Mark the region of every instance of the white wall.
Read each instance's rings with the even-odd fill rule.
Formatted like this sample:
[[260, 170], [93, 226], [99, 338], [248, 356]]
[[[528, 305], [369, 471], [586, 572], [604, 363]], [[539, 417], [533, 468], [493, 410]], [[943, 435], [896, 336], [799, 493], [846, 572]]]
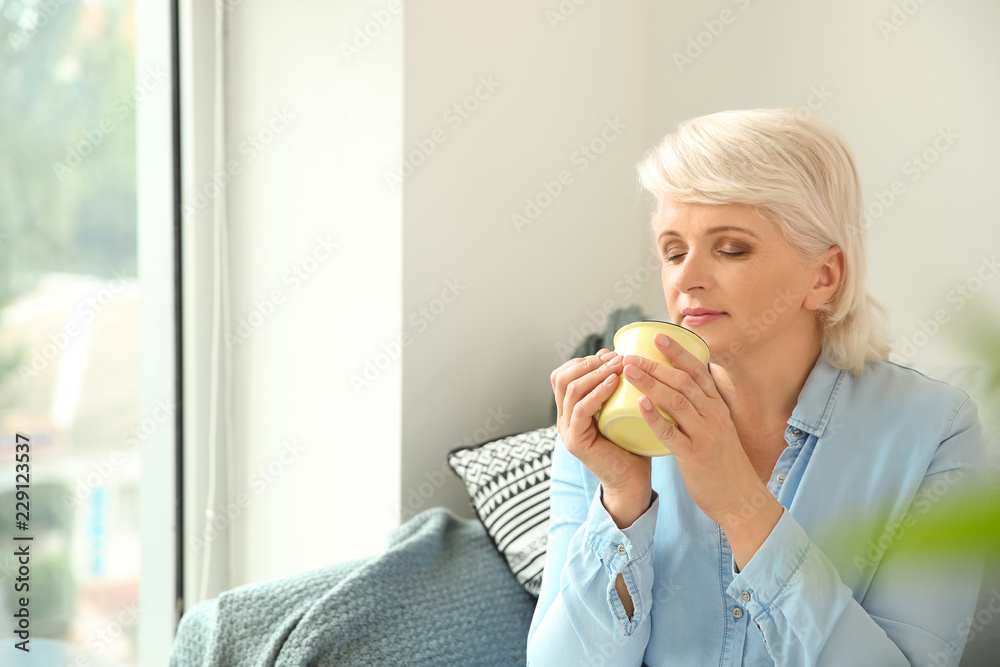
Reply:
[[[868, 202], [898, 178], [907, 190], [878, 218], [870, 233], [870, 290], [890, 307], [895, 337], [910, 336], [939, 308], [949, 309], [948, 290], [973, 276], [983, 257], [999, 250], [993, 155], [1000, 154], [995, 79], [1000, 48], [990, 38], [1000, 22], [1000, 6], [987, 2], [927, 3], [885, 40], [876, 22], [890, 18], [892, 4], [855, 1], [819, 6], [785, 0], [711, 3], [507, 2], [423, 0], [409, 4], [348, 63], [339, 47], [389, 2], [351, 3], [350, 9], [302, 0], [280, 5], [244, 2], [231, 10], [229, 50], [229, 150], [266, 125], [272, 108], [286, 105], [299, 115], [229, 187], [234, 321], [246, 315], [312, 247], [317, 236], [329, 234], [342, 247], [235, 351], [234, 418], [238, 456], [236, 487], [279, 452], [281, 440], [295, 436], [309, 449], [257, 498], [235, 530], [243, 560], [235, 583], [268, 578], [378, 552], [391, 525], [433, 504], [470, 516], [460, 482], [442, 471], [445, 452], [459, 445], [549, 424], [549, 375], [581, 332], [603, 327], [604, 307], [638, 302], [655, 317], [666, 316], [658, 275], [645, 273], [648, 203], [638, 191], [633, 168], [647, 149], [685, 118], [722, 109], [804, 104], [843, 132], [855, 150]], [[949, 125], [960, 137], [919, 180], [911, 181], [902, 164]], [[565, 169], [572, 181], [520, 234], [511, 219]], [[962, 362], [948, 324], [912, 360], [937, 363]], [[609, 117], [628, 126], [581, 172], [578, 147], [598, 137]], [[725, 9], [730, 10], [693, 63], [679, 70], [672, 57]], [[385, 175], [411, 152], [418, 165], [395, 189]], [[995, 280], [979, 291], [974, 303], [1000, 308]], [[478, 91], [481, 97], [460, 124], [450, 108]], [[371, 384], [356, 392], [349, 381], [370, 363]], [[575, 8], [565, 21], [550, 22], [559, 6]], [[641, 291], [633, 295], [624, 277], [641, 278]], [[492, 79], [499, 84], [489, 95], [480, 81]], [[454, 299], [448, 280], [461, 286]]]
[[[238, 563], [231, 585], [290, 574], [382, 551], [386, 532], [395, 526], [399, 476], [400, 366], [390, 367], [372, 388], [358, 396], [349, 375], [361, 372], [363, 360], [401, 329], [401, 199], [382, 185], [382, 170], [402, 149], [402, 17], [394, 16], [350, 62], [337, 46], [354, 38], [354, 29], [372, 19], [368, 12], [384, 7], [380, 2], [330, 3], [298, 0], [284, 3], [241, 3], [229, 10], [227, 152], [243, 165], [228, 189], [231, 248], [232, 315], [235, 325], [279, 289], [281, 302], [234, 352], [233, 420], [236, 450], [234, 493], [243, 490], [253, 501], [233, 527]], [[274, 109], [290, 111], [295, 116], [265, 144]], [[294, 439], [305, 450], [281, 462], [283, 442]], [[340, 247], [328, 256], [317, 239], [328, 239]], [[259, 472], [269, 464], [279, 473], [272, 478]], [[259, 135], [259, 152], [243, 143]]]
[[[628, 303], [613, 290], [616, 281], [639, 266], [647, 236], [644, 206], [637, 204], [634, 166], [645, 149], [648, 67], [645, 4], [592, 3], [553, 25], [545, 15], [547, 4], [521, 0], [506, 3], [431, 1], [407, 5], [405, 47], [405, 146], [408, 153], [440, 127], [445, 138], [425, 163], [404, 180], [404, 325], [414, 337], [403, 358], [402, 519], [432, 505], [445, 505], [470, 517], [465, 489], [452, 473], [440, 474], [448, 449], [549, 424], [550, 372], [569, 356], [557, 354], [556, 342], [573, 348], [572, 329], [582, 326], [590, 309], [603, 330], [605, 300], [617, 308]], [[441, 293], [449, 279], [460, 281], [459, 296], [446, 305]], [[464, 119], [452, 105], [471, 108]], [[594, 141], [590, 158], [579, 148]], [[538, 211], [532, 210], [526, 199], [540, 201]], [[495, 81], [489, 93], [480, 81]]]

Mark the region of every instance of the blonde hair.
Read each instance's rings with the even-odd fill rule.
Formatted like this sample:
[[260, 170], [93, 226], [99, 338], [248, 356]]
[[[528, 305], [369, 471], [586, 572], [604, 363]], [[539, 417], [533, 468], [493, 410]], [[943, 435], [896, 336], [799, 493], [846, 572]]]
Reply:
[[641, 185], [655, 195], [658, 204], [663, 197], [677, 202], [705, 204], [744, 204], [754, 206], [759, 214], [777, 224], [787, 239], [805, 259], [820, 259], [832, 245], [840, 246], [844, 260], [843, 281], [832, 299], [817, 311], [822, 334], [822, 355], [832, 366], [860, 374], [866, 361], [886, 360], [890, 348], [885, 331], [886, 309], [866, 291], [866, 231], [860, 181], [850, 149], [843, 137], [828, 124], [791, 108], [775, 108], [719, 112], [686, 120], [649, 152], [637, 167]]

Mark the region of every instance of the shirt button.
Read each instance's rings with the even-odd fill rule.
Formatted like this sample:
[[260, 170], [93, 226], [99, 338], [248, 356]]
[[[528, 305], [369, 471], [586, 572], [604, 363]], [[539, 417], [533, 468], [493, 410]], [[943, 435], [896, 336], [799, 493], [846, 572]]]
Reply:
[[617, 550], [620, 555], [627, 555], [627, 551], [625, 546], [622, 544], [617, 545]]
[[799, 429], [798, 430], [797, 428], [792, 431], [792, 435], [797, 438], [801, 436], [803, 432]]
[[777, 476], [777, 482], [780, 484], [784, 482], [786, 478], [786, 474], [782, 473]]
[[743, 591], [741, 595], [742, 599], [746, 602], [751, 600], [751, 596], [748, 591]]
[[743, 610], [742, 608], [737, 606], [733, 608], [733, 618], [739, 620], [743, 615]]

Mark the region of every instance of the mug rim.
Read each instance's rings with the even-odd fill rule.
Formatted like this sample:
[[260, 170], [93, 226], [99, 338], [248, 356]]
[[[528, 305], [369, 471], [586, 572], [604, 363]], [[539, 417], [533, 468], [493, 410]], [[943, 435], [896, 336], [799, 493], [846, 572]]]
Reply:
[[664, 324], [678, 328], [692, 335], [700, 341], [711, 357], [711, 349], [705, 340], [695, 332], [689, 329], [675, 323], [667, 321], [651, 319], [642, 319], [626, 324], [619, 328], [615, 334], [613, 340], [616, 347], [617, 345], [617, 338], [620, 333], [630, 327], [641, 324], [646, 323]]

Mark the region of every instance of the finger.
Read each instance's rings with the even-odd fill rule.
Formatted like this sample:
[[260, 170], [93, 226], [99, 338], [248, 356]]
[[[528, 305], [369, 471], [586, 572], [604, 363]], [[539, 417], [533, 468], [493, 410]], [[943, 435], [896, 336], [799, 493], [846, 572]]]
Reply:
[[558, 415], [561, 419], [567, 388], [570, 383], [600, 367], [605, 363], [601, 357], [614, 358], [609, 356], [609, 351], [602, 348], [597, 355], [593, 355], [583, 358], [570, 359], [552, 372], [550, 379], [558, 410]]
[[[622, 358], [617, 355], [612, 355], [608, 362], [602, 363], [591, 371], [572, 381], [566, 386], [563, 401], [564, 414], [570, 414], [576, 405], [610, 375], [616, 375], [621, 373]], [[600, 362], [600, 357], [595, 359]]]
[[[574, 407], [569, 420], [567, 448], [586, 467], [601, 480], [605, 487], [617, 485], [620, 481], [628, 479], [637, 459], [643, 459], [648, 474], [651, 464], [651, 458], [637, 455], [616, 445], [601, 434], [594, 425], [593, 414], [617, 387], [620, 380], [617, 374], [612, 374]], [[586, 433], [593, 428], [593, 435], [588, 438]]]
[[619, 381], [619, 377], [615, 372], [611, 372], [601, 381], [585, 396], [575, 403], [570, 409], [569, 432], [571, 437], [575, 440], [582, 435], [592, 426], [593, 418], [597, 411], [613, 392]]
[[666, 334], [658, 333], [654, 337], [654, 344], [657, 348], [673, 366], [688, 373], [705, 394], [711, 398], [719, 398], [719, 393], [707, 365], [703, 363], [675, 339]]
[[687, 372], [704, 393], [711, 398], [719, 398], [719, 393], [707, 365], [703, 363], [675, 339], [666, 334], [658, 333], [654, 338], [654, 343], [664, 356], [677, 368]]
[[[688, 372], [641, 357], [629, 355], [624, 358], [624, 371], [626, 380], [651, 397], [657, 405], [671, 414], [688, 406], [692, 406], [697, 413], [705, 417], [712, 408], [712, 401], [695, 381]], [[681, 404], [673, 405], [681, 396], [684, 400]]]
[[[655, 369], [655, 374], [648, 373], [632, 363], [626, 362], [623, 369], [623, 378], [637, 388], [639, 392], [651, 399], [653, 403], [672, 416], [686, 434], [691, 435], [694, 424], [690, 418], [696, 416], [702, 419], [711, 408], [711, 401], [685, 372], [653, 362]], [[666, 383], [659, 378], [666, 375], [671, 379]], [[686, 391], [678, 387], [686, 385]]]
[[583, 358], [572, 358], [566, 361], [550, 373], [550, 382], [554, 392], [558, 389], [557, 380], [562, 376], [566, 381], [561, 384], [563, 390], [568, 382], [591, 369], [585, 369], [577, 373], [565, 374], [584, 362], [589, 361], [594, 364], [593, 360], [607, 354], [607, 350], [602, 348], [596, 355], [589, 355]]
[[654, 435], [672, 452], [685, 454], [690, 450], [691, 442], [683, 432], [674, 424], [659, 413], [648, 396], [642, 395], [639, 399], [640, 414], [649, 426]]

